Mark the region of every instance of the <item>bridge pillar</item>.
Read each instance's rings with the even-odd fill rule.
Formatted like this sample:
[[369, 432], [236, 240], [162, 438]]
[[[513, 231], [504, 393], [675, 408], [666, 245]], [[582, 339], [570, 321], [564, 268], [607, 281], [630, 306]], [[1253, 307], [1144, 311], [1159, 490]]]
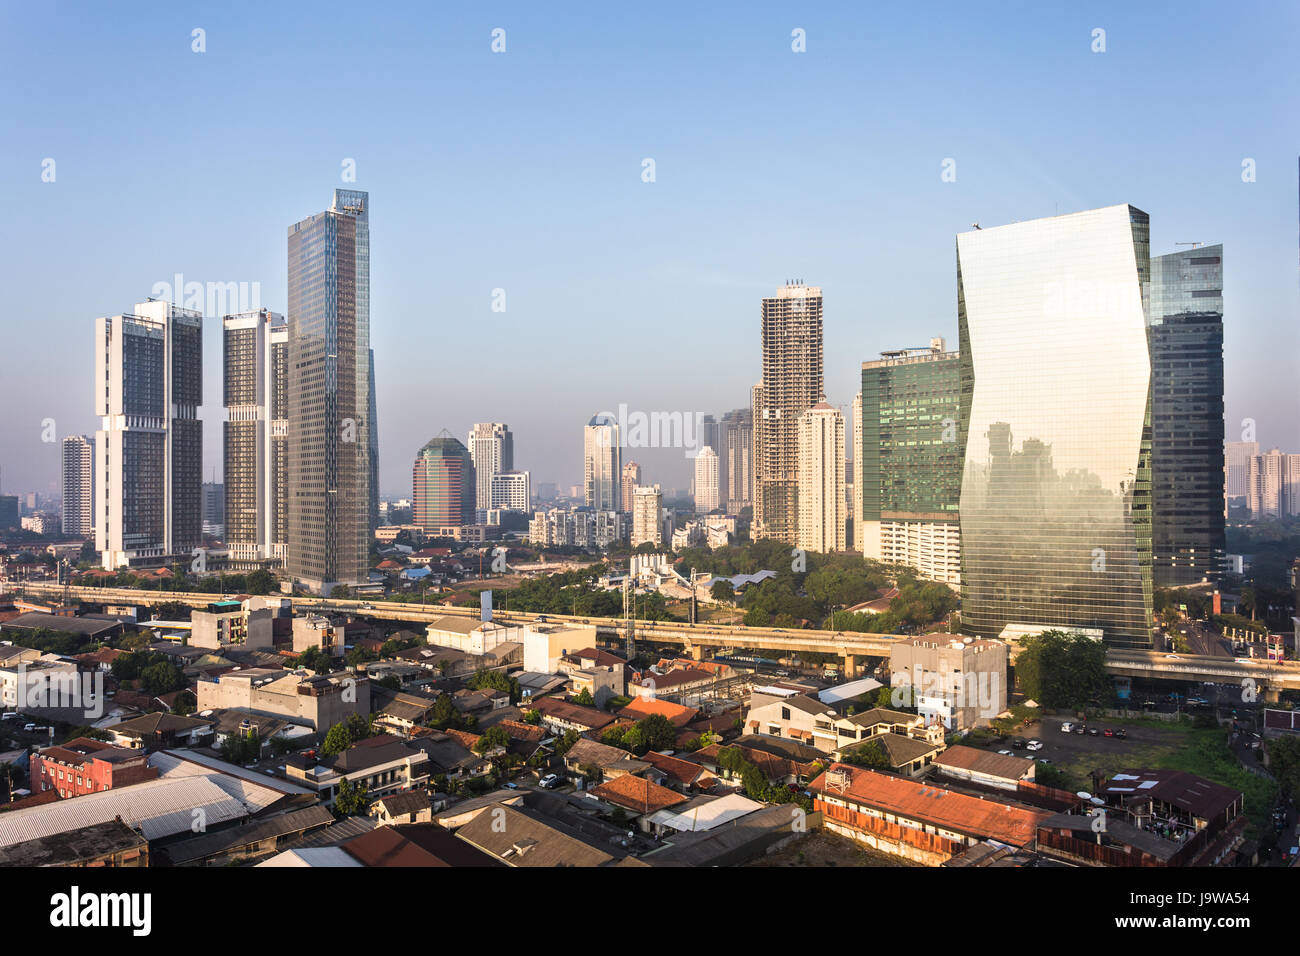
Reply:
[[858, 677], [858, 666], [856, 657], [852, 654], [845, 654], [843, 657], [843, 664], [842, 671], [846, 679], [854, 679]]
[[1260, 697], [1264, 703], [1278, 704], [1280, 697], [1280, 688], [1266, 684], [1259, 689]]

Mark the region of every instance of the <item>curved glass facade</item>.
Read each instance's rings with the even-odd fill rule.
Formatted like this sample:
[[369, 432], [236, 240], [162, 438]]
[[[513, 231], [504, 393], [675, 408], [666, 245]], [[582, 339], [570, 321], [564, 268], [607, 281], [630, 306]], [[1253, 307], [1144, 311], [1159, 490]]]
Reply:
[[960, 439], [964, 464], [960, 503], [963, 632], [997, 638], [1007, 625], [1096, 628], [1108, 643], [1149, 647], [1151, 622], [1151, 370], [1145, 321], [1149, 278], [1149, 219], [1142, 211], [1124, 205], [959, 234], [957, 241], [962, 403]]

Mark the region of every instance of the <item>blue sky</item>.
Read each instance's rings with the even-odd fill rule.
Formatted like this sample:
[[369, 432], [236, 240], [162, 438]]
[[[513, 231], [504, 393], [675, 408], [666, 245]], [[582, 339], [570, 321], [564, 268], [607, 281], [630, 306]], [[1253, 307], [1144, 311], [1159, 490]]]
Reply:
[[[444, 426], [462, 438], [472, 421], [507, 421], [515, 431], [517, 463], [540, 481], [580, 481], [582, 426], [595, 412], [617, 408], [721, 412], [744, 405], [759, 373], [759, 300], [793, 277], [824, 288], [827, 398], [848, 410], [863, 359], [940, 334], [956, 343], [954, 234], [970, 228], [1130, 201], [1151, 214], [1153, 255], [1186, 241], [1224, 242], [1228, 434], [1253, 417], [1262, 443], [1300, 451], [1296, 161], [1300, 151], [1300, 9], [1291, 4], [950, 5], [774, 4], [586, 4], [31, 4], [0, 6], [0, 94], [5, 120], [0, 159], [7, 203], [0, 255], [10, 306], [1, 312], [0, 462], [5, 492], [55, 489], [58, 445], [41, 443], [43, 420], [53, 418], [58, 435], [92, 431], [92, 319], [125, 311], [179, 271], [191, 282], [260, 282], [262, 305], [284, 311], [287, 225], [326, 207], [348, 158], [372, 201], [372, 338], [378, 374], [382, 492], [409, 495], [413, 453]], [[219, 320], [206, 329], [205, 475], [221, 468]], [[685, 489], [689, 468], [680, 451], [633, 451], [649, 480]], [[506, 29], [506, 53], [491, 53], [491, 30]], [[506, 313], [490, 311], [494, 288], [506, 289]], [[191, 52], [192, 29], [206, 31], [206, 53]], [[42, 159], [56, 160], [56, 181], [41, 182]], [[806, 53], [791, 52], [793, 29], [806, 31]], [[940, 180], [944, 159], [956, 160], [956, 183]], [[656, 182], [640, 180], [645, 157], [656, 160]], [[1105, 29], [1106, 52], [1092, 53], [1094, 28]], [[1256, 161], [1256, 182], [1241, 181], [1244, 158]]]

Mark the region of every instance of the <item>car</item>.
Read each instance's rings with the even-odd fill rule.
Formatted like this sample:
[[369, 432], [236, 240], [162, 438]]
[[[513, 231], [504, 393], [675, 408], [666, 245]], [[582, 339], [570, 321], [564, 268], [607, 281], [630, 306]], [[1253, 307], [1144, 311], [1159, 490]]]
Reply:
[[559, 786], [561, 782], [561, 778], [556, 773], [550, 773], [543, 776], [539, 781], [539, 786], [544, 789], [553, 789]]
[[1093, 736], [1099, 736], [1099, 730], [1094, 727], [1093, 728], [1089, 728], [1088, 733]]
[[1074, 732], [1077, 735], [1082, 735], [1086, 733], [1087, 729], [1084, 725], [1081, 724], [1075, 727]]
[[512, 790], [519, 790], [519, 785], [511, 781], [507, 781], [502, 785], [506, 788]]
[[1109, 728], [1106, 728], [1103, 733], [1104, 736], [1109, 738], [1115, 736], [1113, 729]]
[[16, 712], [5, 712], [0, 716], [0, 720], [4, 720], [17, 719], [20, 715]]
[[1012, 743], [1012, 747], [1015, 749], [1024, 749], [1027, 745], [1025, 740], [1022, 738], [1015, 738]]
[[1071, 722], [1064, 722], [1059, 729], [1063, 733], [1069, 733], [1073, 730], [1073, 726]]
[[32, 732], [36, 730], [36, 725], [33, 723], [28, 723], [24, 725], [23, 731], [28, 732]]
[[1014, 756], [1013, 752], [1009, 750], [1004, 749], [997, 752], [1000, 755]]
[[1166, 654], [1166, 659], [1172, 659], [1176, 660], [1179, 659], [1179, 655], [1175, 654]]
[[1122, 739], [1127, 738], [1127, 733], [1124, 728], [1120, 728], [1115, 730], [1115, 737]]
[[1026, 748], [1027, 750], [1035, 752], [1039, 751], [1043, 748], [1043, 744], [1039, 741], [1034, 740], [1029, 743]]
[[1052, 762], [1049, 758], [1043, 757], [1034, 758], [1037, 763], [1044, 764], [1049, 764]]

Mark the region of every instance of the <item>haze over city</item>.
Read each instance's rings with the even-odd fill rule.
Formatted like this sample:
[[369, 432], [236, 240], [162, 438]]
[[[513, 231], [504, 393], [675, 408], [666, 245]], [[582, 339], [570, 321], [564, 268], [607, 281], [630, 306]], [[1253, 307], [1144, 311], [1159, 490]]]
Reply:
[[[0, 155], [12, 223], [0, 240], [13, 300], [4, 317], [6, 414], [0, 422], [3, 491], [55, 489], [62, 435], [93, 431], [92, 321], [142, 303], [160, 281], [260, 283], [260, 306], [285, 311], [285, 228], [317, 210], [335, 187], [363, 188], [371, 195], [371, 343], [375, 352], [382, 494], [408, 495], [413, 454], [444, 427], [462, 438], [473, 421], [508, 421], [533, 482], [581, 483], [582, 425], [597, 411], [629, 409], [716, 414], [745, 405], [759, 371], [759, 300], [793, 277], [824, 290], [827, 400], [847, 412], [864, 362], [884, 349], [957, 338], [954, 234], [968, 229], [1128, 202], [1151, 214], [1153, 256], [1190, 242], [1223, 243], [1227, 437], [1250, 417], [1264, 446], [1300, 446], [1294, 367], [1297, 348], [1294, 8], [1267, 7], [1274, 29], [1262, 32], [1242, 10], [1190, 3], [1169, 9], [938, 11], [926, 20], [844, 4], [808, 12], [771, 7], [709, 12], [590, 8], [582, 12], [369, 10], [324, 3], [309, 20], [285, 9], [185, 11], [153, 3], [118, 9], [7, 7], [0, 36], [11, 144]], [[222, 480], [220, 322], [209, 314], [204, 328], [204, 478]], [[685, 491], [691, 464], [678, 449], [634, 451], [649, 479]], [[791, 55], [791, 28], [806, 30], [806, 53]], [[195, 26], [205, 29], [206, 51], [196, 56], [188, 39]], [[508, 31], [504, 55], [489, 48], [495, 27]], [[1091, 30], [1105, 27], [1105, 53], [1090, 49]], [[55, 181], [42, 181], [44, 159], [58, 163]], [[506, 311], [492, 311], [494, 289], [505, 290]], [[42, 442], [45, 419], [55, 419], [55, 442]], [[654, 182], [643, 182], [644, 159], [654, 159]], [[355, 162], [355, 184], [340, 178], [347, 162]]]

